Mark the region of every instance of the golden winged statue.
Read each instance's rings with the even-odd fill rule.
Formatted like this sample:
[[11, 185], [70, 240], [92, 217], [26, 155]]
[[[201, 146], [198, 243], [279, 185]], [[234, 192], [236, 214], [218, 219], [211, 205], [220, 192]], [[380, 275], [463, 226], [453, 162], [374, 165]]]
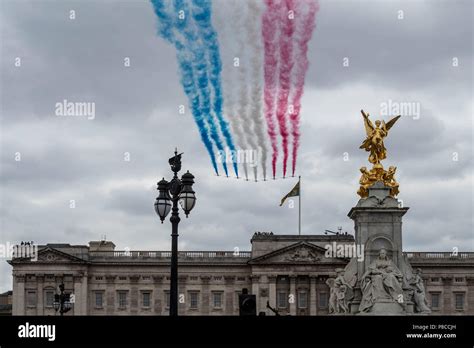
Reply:
[[362, 115], [364, 119], [364, 123], [366, 131], [367, 137], [362, 144], [360, 148], [370, 152], [369, 158], [369, 162], [373, 164], [379, 164], [381, 160], [385, 159], [387, 155], [386, 149], [384, 145], [384, 138], [388, 136], [388, 132], [393, 126], [396, 122], [401, 116], [401, 115], [396, 116], [386, 123], [382, 120], [383, 121], [377, 120], [375, 122], [375, 127], [369, 118], [369, 114], [361, 110]]
[[391, 188], [390, 193], [394, 198], [399, 193], [398, 189], [399, 185], [396, 181], [394, 176], [397, 167], [391, 166], [388, 171], [385, 170], [380, 162], [387, 157], [387, 151], [384, 144], [384, 140], [388, 135], [389, 131], [401, 116], [401, 115], [396, 116], [386, 123], [384, 121], [376, 120], [374, 125], [369, 118], [369, 113], [366, 114], [362, 109], [361, 112], [364, 120], [364, 124], [367, 136], [361, 145], [360, 148], [369, 152], [369, 162], [373, 164], [373, 168], [370, 170], [363, 166], [360, 170], [362, 174], [359, 181], [360, 187], [357, 193], [363, 198], [368, 197], [369, 189], [375, 182], [380, 181], [384, 183], [384, 185]]

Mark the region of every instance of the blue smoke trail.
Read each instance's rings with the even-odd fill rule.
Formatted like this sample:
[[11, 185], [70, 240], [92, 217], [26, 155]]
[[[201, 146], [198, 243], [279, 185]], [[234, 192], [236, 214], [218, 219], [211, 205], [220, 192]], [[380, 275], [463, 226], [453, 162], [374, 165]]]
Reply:
[[[212, 25], [211, 18], [211, 2], [208, 0], [193, 0], [193, 17], [200, 30], [203, 43], [208, 48], [209, 75], [210, 75], [209, 79], [213, 88], [213, 113], [218, 120], [221, 131], [225, 138], [227, 145], [232, 152], [231, 153], [236, 154], [235, 147], [229, 129], [228, 122], [223, 118], [222, 109], [223, 100], [221, 86], [221, 77], [222, 65], [220, 57], [217, 35]], [[238, 171], [236, 159], [233, 156], [233, 166], [235, 174], [238, 176]]]
[[209, 137], [209, 132], [200, 108], [200, 102], [198, 90], [194, 81], [193, 68], [187, 46], [183, 43], [181, 38], [174, 35], [173, 31], [178, 25], [182, 25], [185, 20], [179, 20], [177, 16], [171, 17], [167, 7], [165, 1], [161, 0], [151, 0], [155, 13], [158, 18], [158, 33], [163, 38], [174, 45], [176, 49], [177, 59], [181, 76], [181, 83], [186, 94], [189, 100], [193, 116], [197, 125], [202, 140], [210, 156], [214, 171], [218, 174], [217, 164], [211, 141]]
[[211, 107], [210, 103], [211, 93], [208, 76], [208, 71], [206, 56], [206, 49], [196, 34], [196, 30], [188, 20], [188, 15], [191, 16], [191, 11], [189, 8], [187, 1], [179, 0], [174, 0], [174, 9], [176, 13], [183, 11], [185, 19], [179, 21], [177, 28], [186, 40], [186, 45], [192, 58], [192, 62], [194, 71], [199, 89], [200, 97], [200, 111], [209, 126], [211, 137], [219, 151], [221, 155], [223, 167], [226, 175], [228, 174], [224, 148], [214, 119], [211, 113]]

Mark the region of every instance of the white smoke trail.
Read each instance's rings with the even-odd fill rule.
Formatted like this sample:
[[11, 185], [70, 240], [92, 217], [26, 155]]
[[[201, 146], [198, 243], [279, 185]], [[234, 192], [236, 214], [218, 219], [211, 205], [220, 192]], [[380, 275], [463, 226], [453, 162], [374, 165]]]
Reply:
[[[238, 80], [238, 67], [234, 67], [235, 61], [233, 60], [239, 56], [238, 48], [235, 42], [236, 35], [239, 35], [236, 30], [238, 23], [234, 23], [238, 20], [233, 12], [235, 6], [230, 6], [230, 1], [226, 0], [217, 2], [215, 7], [218, 8], [213, 17], [214, 24], [218, 31], [222, 60], [222, 74], [224, 98], [224, 114], [230, 121], [232, 131], [235, 136], [236, 143], [239, 150], [245, 150], [247, 145], [240, 115], [238, 114], [237, 103], [239, 102], [236, 96], [238, 94], [236, 81]], [[244, 171], [245, 178], [248, 179], [248, 169], [245, 160], [242, 164]]]
[[[238, 33], [237, 38], [237, 53], [239, 58], [238, 77], [236, 81], [238, 96], [239, 96], [237, 109], [239, 118], [245, 137], [246, 150], [256, 151], [258, 148], [256, 141], [256, 137], [254, 133], [253, 121], [250, 114], [251, 110], [249, 104], [250, 98], [248, 86], [250, 82], [249, 74], [251, 73], [250, 66], [248, 38], [248, 30], [245, 18], [248, 18], [248, 2], [243, 3], [239, 1], [232, 1], [231, 6], [233, 17], [232, 23], [234, 28], [234, 32]], [[257, 180], [257, 166], [253, 166], [254, 175], [254, 179]], [[244, 160], [247, 164], [248, 159], [246, 156]], [[245, 157], [248, 152], [244, 152]]]
[[266, 123], [262, 108], [263, 88], [263, 48], [261, 42], [261, 32], [262, 14], [263, 10], [261, 6], [262, 2], [257, 0], [247, 0], [249, 8], [246, 25], [248, 38], [251, 48], [251, 65], [252, 67], [250, 75], [251, 79], [250, 106], [250, 114], [254, 122], [254, 134], [256, 135], [260, 153], [262, 170], [264, 181], [266, 178], [267, 149], [266, 138], [266, 132], [265, 127]]

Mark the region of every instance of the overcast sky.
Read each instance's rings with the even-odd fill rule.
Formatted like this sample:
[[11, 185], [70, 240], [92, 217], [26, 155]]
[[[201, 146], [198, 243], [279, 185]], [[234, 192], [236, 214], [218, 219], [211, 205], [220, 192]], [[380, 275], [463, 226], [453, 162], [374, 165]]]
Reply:
[[[276, 234], [297, 234], [298, 208], [279, 207], [279, 200], [296, 184], [296, 178], [255, 182], [215, 176], [191, 114], [179, 115], [177, 106], [188, 102], [179, 83], [174, 49], [156, 35], [156, 18], [148, 1], [11, 1], [1, 0], [1, 153], [0, 244], [32, 240], [37, 243], [60, 243], [85, 244], [104, 235], [121, 249], [161, 250], [170, 249], [170, 222], [161, 225], [153, 209], [157, 180], [171, 175], [167, 161], [176, 146], [183, 152], [183, 169], [192, 171], [196, 178], [195, 189], [198, 199], [189, 219], [181, 219], [179, 249], [184, 250], [250, 250], [250, 239], [255, 231], [272, 231]], [[359, 168], [368, 164], [367, 153], [358, 148], [365, 136], [360, 108], [377, 118], [385, 102], [413, 102], [420, 106], [420, 117], [404, 115], [392, 129], [386, 142], [389, 154], [384, 166], [396, 165], [401, 199], [410, 209], [403, 219], [403, 248], [407, 251], [450, 251], [455, 247], [473, 252], [473, 98], [472, 1], [332, 1], [322, 1], [309, 51], [310, 66], [302, 106], [302, 135], [297, 174], [302, 176], [302, 234], [322, 234], [325, 229], [336, 230], [338, 226], [352, 234], [355, 228], [346, 213], [357, 203]], [[55, 116], [55, 104], [64, 100], [96, 103], [95, 119]], [[0, 291], [11, 290], [11, 266], [0, 261]], [[226, 1], [213, 1], [217, 12]], [[131, 67], [124, 67], [124, 57], [130, 57]], [[70, 10], [74, 10], [77, 18], [70, 20]], [[130, 153], [130, 161], [124, 161], [124, 152]], [[16, 57], [21, 58], [21, 66], [15, 66]], [[349, 66], [342, 65], [345, 57], [349, 58]], [[21, 161], [15, 161], [16, 152], [21, 154]], [[76, 208], [70, 208], [70, 200], [75, 200]]]

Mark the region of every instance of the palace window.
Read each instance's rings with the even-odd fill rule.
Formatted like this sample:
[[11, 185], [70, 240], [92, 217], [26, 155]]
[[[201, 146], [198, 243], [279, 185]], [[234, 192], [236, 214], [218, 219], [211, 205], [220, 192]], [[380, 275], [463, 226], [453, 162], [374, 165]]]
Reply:
[[191, 281], [197, 281], [198, 280], [198, 276], [190, 276], [189, 279]]
[[455, 296], [455, 309], [458, 310], [463, 310], [464, 308], [464, 293], [456, 293]]
[[152, 278], [149, 276], [142, 276], [142, 280], [149, 280]]
[[455, 282], [458, 282], [459, 283], [464, 281], [464, 278], [462, 277], [455, 277]]
[[189, 292], [189, 297], [190, 309], [198, 309], [199, 301], [199, 292], [193, 291], [191, 292]]
[[288, 299], [287, 297], [287, 293], [284, 291], [279, 291], [278, 294], [277, 302], [278, 308], [287, 308]]
[[298, 308], [307, 308], [307, 292], [305, 291], [300, 291], [298, 294]]
[[435, 310], [440, 308], [440, 293], [431, 293], [431, 308]]
[[103, 306], [103, 292], [101, 291], [99, 291], [94, 293], [95, 297], [95, 307], [98, 308], [102, 308]]
[[125, 276], [119, 276], [119, 280], [123, 281], [128, 279], [127, 278], [126, 276]]
[[52, 290], [48, 290], [46, 291], [45, 292], [45, 307], [53, 307], [54, 295], [54, 291]]
[[214, 276], [213, 279], [215, 281], [221, 281], [222, 280], [222, 276]]
[[119, 308], [123, 309], [127, 307], [127, 291], [118, 291], [118, 304]]
[[149, 292], [143, 292], [142, 295], [142, 307], [150, 307], [151, 299], [151, 293]]
[[96, 280], [98, 281], [103, 280], [103, 277], [101, 276], [96, 276], [95, 279]]
[[36, 307], [37, 303], [37, 300], [36, 291], [27, 291], [27, 306], [30, 307]]
[[214, 308], [222, 308], [222, 302], [223, 292], [214, 292], [212, 293], [213, 297], [213, 304]]
[[327, 308], [328, 306], [328, 293], [324, 292], [320, 292], [322, 293], [319, 293], [319, 307], [322, 308]]
[[438, 277], [433, 277], [432, 279], [431, 277], [431, 282], [436, 282], [434, 283], [440, 282], [440, 278]]
[[237, 281], [245, 281], [246, 279], [246, 277], [239, 276], [238, 278], [237, 276]]

